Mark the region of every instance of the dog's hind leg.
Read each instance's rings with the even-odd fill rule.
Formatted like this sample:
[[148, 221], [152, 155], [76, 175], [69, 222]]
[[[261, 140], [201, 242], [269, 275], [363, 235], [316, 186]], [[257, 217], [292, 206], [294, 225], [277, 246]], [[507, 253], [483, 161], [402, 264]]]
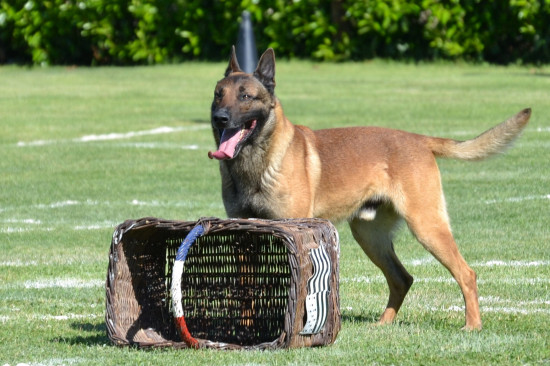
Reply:
[[481, 320], [478, 299], [478, 293], [475, 273], [468, 265], [460, 253], [453, 237], [445, 207], [444, 197], [441, 192], [438, 198], [434, 195], [432, 200], [425, 197], [417, 202], [409, 202], [405, 218], [410, 229], [419, 242], [440, 262], [448, 269], [459, 285], [463, 294], [465, 305], [466, 322], [463, 329], [468, 330], [481, 330]]
[[376, 214], [373, 220], [367, 220], [359, 218], [355, 218], [350, 221], [350, 225], [352, 233], [355, 239], [373, 263], [381, 269], [387, 281], [390, 292], [389, 299], [385, 310], [379, 320], [379, 324], [384, 324], [392, 322], [395, 318], [397, 313], [403, 302], [405, 297], [413, 282], [413, 278], [405, 269], [395, 254], [392, 241], [392, 233], [397, 228], [400, 218], [394, 210], [392, 206], [388, 204], [382, 204], [377, 210]]

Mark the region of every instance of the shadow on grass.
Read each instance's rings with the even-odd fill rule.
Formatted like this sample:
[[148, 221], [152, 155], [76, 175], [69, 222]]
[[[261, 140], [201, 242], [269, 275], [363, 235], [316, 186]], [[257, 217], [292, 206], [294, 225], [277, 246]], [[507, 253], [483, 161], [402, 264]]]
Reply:
[[[342, 314], [341, 319], [343, 323], [348, 322], [354, 324], [361, 324], [361, 325], [377, 327], [380, 326], [377, 322], [378, 322], [381, 313], [375, 311], [371, 311], [359, 314], [355, 314], [350, 311], [343, 311]], [[413, 324], [406, 320], [402, 320], [398, 318], [394, 323], [387, 325], [387, 326], [398, 325], [399, 326], [409, 326]], [[384, 324], [382, 327], [386, 326]]]
[[210, 124], [210, 120], [208, 119], [191, 119], [191, 122], [198, 124]]
[[88, 322], [74, 322], [72, 323], [71, 324], [71, 328], [82, 331], [93, 332], [101, 332], [105, 333], [106, 331], [106, 327], [104, 323], [96, 323], [96, 324]]
[[343, 323], [344, 322], [358, 323], [373, 324], [378, 320], [379, 314], [373, 311], [369, 312], [362, 312], [361, 314], [357, 314], [351, 311], [342, 311], [341, 319]]
[[52, 339], [53, 342], [61, 342], [66, 343], [72, 345], [85, 345], [89, 346], [98, 345], [110, 344], [110, 341], [106, 333], [106, 327], [104, 323], [74, 322], [70, 324], [71, 328], [79, 332], [80, 334], [75, 336], [69, 337], [65, 337], [61, 338], [57, 337]]
[[[512, 76], [520, 76], [537, 77], [541, 77], [546, 78], [550, 77], [550, 73], [539, 70], [535, 68], [531, 68], [531, 69], [523, 71], [524, 72], [510, 72], [509, 75]], [[462, 75], [467, 76], [475, 77], [484, 75], [488, 74], [484, 72], [467, 72]]]

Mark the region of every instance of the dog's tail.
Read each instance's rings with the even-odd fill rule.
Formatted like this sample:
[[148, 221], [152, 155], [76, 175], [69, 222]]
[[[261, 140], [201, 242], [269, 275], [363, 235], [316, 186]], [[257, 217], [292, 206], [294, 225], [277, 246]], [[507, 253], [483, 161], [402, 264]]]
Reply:
[[429, 138], [429, 146], [436, 157], [452, 158], [471, 161], [481, 160], [498, 153], [504, 152], [520, 134], [528, 122], [531, 114], [531, 109], [527, 108], [505, 121], [486, 131], [477, 137], [473, 139], [462, 141], [440, 138]]

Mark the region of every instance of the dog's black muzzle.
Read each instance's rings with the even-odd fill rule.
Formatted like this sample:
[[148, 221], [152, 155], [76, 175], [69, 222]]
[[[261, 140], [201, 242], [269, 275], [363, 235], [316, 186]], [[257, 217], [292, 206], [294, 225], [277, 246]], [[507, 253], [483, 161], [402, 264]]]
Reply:
[[212, 122], [213, 126], [219, 129], [231, 128], [229, 124], [231, 118], [230, 114], [228, 110], [224, 108], [225, 109], [219, 109], [213, 112], [212, 115]]

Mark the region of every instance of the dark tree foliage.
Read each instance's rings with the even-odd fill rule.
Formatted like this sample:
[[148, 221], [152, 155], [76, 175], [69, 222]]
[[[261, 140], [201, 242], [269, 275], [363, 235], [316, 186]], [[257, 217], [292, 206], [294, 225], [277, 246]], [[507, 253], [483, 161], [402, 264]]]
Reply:
[[257, 44], [260, 50], [273, 46], [279, 57], [307, 58], [332, 61], [386, 58], [401, 60], [435, 60], [442, 59], [507, 63], [546, 63], [550, 61], [550, 0], [260, 0], [22, 0], [0, 0], [0, 63], [46, 64], [115, 65], [148, 64], [197, 60], [219, 60], [227, 58], [231, 45], [235, 43], [242, 11], [247, 10], [252, 14]]

